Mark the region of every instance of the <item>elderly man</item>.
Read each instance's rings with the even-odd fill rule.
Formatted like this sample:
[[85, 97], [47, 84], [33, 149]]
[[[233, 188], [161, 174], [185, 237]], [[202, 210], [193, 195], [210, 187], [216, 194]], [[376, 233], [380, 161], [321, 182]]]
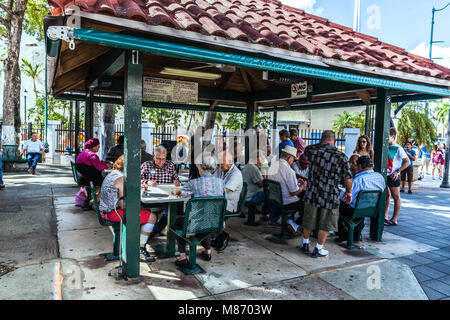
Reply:
[[[263, 181], [263, 176], [260, 169], [264, 160], [263, 154], [259, 154], [256, 160], [256, 164], [248, 163], [246, 165], [242, 171], [243, 181], [248, 184], [248, 189], [246, 199], [247, 202], [259, 205], [264, 202]], [[267, 213], [267, 209], [263, 204], [263, 215], [266, 216], [268, 212]]]
[[[281, 186], [283, 205], [285, 210], [295, 210], [298, 212], [302, 212], [302, 201], [297, 197], [304, 189], [306, 184], [304, 181], [298, 182], [295, 172], [291, 167], [291, 166], [296, 159], [297, 149], [291, 146], [285, 146], [282, 150], [278, 161], [273, 161], [269, 169], [268, 174], [269, 179], [279, 182]], [[271, 208], [271, 213], [269, 219], [269, 224], [276, 225], [279, 218], [279, 212]], [[299, 226], [290, 218], [288, 221], [288, 228], [292, 234], [296, 232]]]
[[37, 164], [44, 150], [44, 148], [41, 141], [37, 139], [37, 133], [33, 132], [30, 139], [26, 141], [20, 154], [21, 156], [26, 150], [27, 152], [28, 172], [34, 175], [35, 173]]
[[[179, 187], [180, 183], [174, 164], [170, 161], [167, 161], [167, 150], [163, 146], [159, 146], [154, 149], [154, 157], [153, 161], [149, 161], [145, 162], [141, 165], [141, 184], [147, 184], [155, 187], [159, 184], [172, 183]], [[164, 213], [156, 225], [152, 232], [152, 236], [160, 233], [165, 228], [167, 224], [168, 208], [168, 204], [163, 204]]]
[[323, 132], [320, 143], [306, 147], [305, 154], [308, 158], [310, 162], [310, 167], [305, 196], [305, 207], [303, 219], [303, 240], [301, 246], [301, 251], [309, 255], [309, 238], [312, 230], [318, 229], [318, 240], [312, 254], [314, 258], [328, 256], [328, 251], [323, 248], [329, 231], [338, 231], [339, 203], [340, 205], [339, 192], [339, 185], [343, 180], [346, 190], [343, 196], [343, 200], [347, 203], [351, 203], [352, 199], [352, 175], [347, 157], [343, 152], [339, 151], [335, 145], [335, 133], [329, 129]]
[[[202, 164], [197, 165], [200, 177], [198, 178], [189, 180], [187, 184], [179, 189], [174, 190], [172, 194], [179, 195], [197, 197], [207, 197], [224, 196], [225, 190], [224, 182], [222, 179], [215, 177], [211, 174], [216, 168], [216, 161], [212, 156], [208, 156], [203, 159]], [[186, 242], [181, 237], [177, 237], [178, 249], [180, 256], [175, 262], [175, 265], [187, 267], [189, 264], [185, 251]], [[203, 240], [202, 244], [206, 251], [201, 252], [201, 256], [204, 260], [209, 261], [211, 260], [211, 235], [209, 235]], [[175, 228], [182, 229], [184, 222], [184, 217], [179, 217], [175, 223]]]
[[349, 160], [350, 166], [351, 172], [352, 170], [352, 175], [355, 176], [358, 172], [359, 169], [358, 168], [357, 161], [360, 156], [359, 154], [352, 154]]
[[[382, 175], [373, 170], [373, 164], [371, 158], [368, 156], [362, 156], [357, 158], [357, 172], [354, 176], [352, 186], [352, 202], [348, 204], [343, 201], [342, 200], [339, 209], [340, 216], [352, 216], [355, 208], [357, 198], [360, 191], [380, 190], [383, 191], [386, 187], [385, 181]], [[341, 242], [347, 240], [347, 226], [344, 225], [342, 219], [339, 220], [339, 237], [334, 240], [337, 242]], [[364, 227], [364, 221], [360, 221], [362, 222], [355, 228], [354, 241], [361, 241], [361, 233]]]
[[[240, 194], [243, 186], [243, 178], [240, 170], [236, 166], [233, 162], [233, 156], [230, 152], [223, 151], [218, 154], [219, 164], [219, 168], [215, 171], [213, 175], [223, 180], [225, 185], [226, 196], [227, 202], [227, 207], [226, 209], [227, 213], [232, 213], [237, 211]], [[229, 237], [228, 233], [224, 231], [219, 234], [213, 242], [213, 246], [219, 251], [223, 251], [226, 247], [228, 243]]]
[[114, 163], [120, 156], [124, 154], [124, 137], [123, 135], [118, 138], [117, 145], [110, 147], [105, 158], [105, 161], [110, 161]]

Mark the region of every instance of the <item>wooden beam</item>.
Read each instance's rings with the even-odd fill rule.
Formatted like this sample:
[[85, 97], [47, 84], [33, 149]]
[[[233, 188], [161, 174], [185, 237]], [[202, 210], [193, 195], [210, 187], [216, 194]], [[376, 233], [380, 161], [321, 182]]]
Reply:
[[252, 88], [247, 75], [245, 70], [243, 68], [239, 68], [240, 72], [246, 88], [248, 90], [246, 91], [252, 92]]
[[283, 101], [282, 103], [287, 110], [291, 110], [291, 104], [287, 101]]
[[262, 73], [260, 73], [256, 70], [250, 69], [246, 69], [246, 71], [257, 84], [262, 87], [266, 88], [268, 87], [268, 83], [267, 83], [263, 80], [262, 79]]
[[210, 111], [213, 111], [216, 106], [218, 105], [219, 101], [220, 100], [215, 100], [211, 102], [210, 107]]
[[366, 105], [372, 104], [370, 102], [371, 98], [371, 94], [367, 91], [365, 90], [363, 91], [359, 91], [354, 93], [363, 101], [363, 103]]
[[[117, 72], [124, 67], [125, 63], [125, 55], [123, 51], [119, 49], [112, 49], [100, 57], [99, 58], [99, 63], [93, 66], [90, 71], [86, 79], [86, 86], [88, 87], [92, 85], [96, 88], [98, 85], [98, 79], [103, 76], [113, 76]], [[123, 85], [122, 88], [123, 91]]]
[[89, 71], [89, 65], [82, 65], [71, 72], [62, 75], [54, 81], [53, 95], [56, 96], [64, 92], [69, 90], [74, 87], [76, 87], [85, 81], [85, 76]]

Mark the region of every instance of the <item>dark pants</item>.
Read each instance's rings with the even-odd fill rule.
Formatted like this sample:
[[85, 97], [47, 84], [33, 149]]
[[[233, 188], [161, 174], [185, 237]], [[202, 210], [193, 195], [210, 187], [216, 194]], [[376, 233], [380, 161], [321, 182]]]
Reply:
[[[341, 237], [346, 238], [348, 237], [348, 231], [345, 230], [346, 224], [341, 217], [343, 216], [350, 217], [353, 215], [354, 209], [349, 205], [344, 202], [341, 201], [339, 209], [338, 231], [338, 233]], [[365, 225], [364, 223], [364, 219], [355, 227], [354, 234], [354, 239], [357, 240], [359, 239], [362, 231]]]
[[[297, 201], [283, 206], [284, 210], [294, 210], [298, 212], [299, 212], [300, 216], [296, 221], [296, 225], [297, 224], [301, 225], [302, 223], [303, 212], [304, 208], [304, 204], [303, 200], [299, 200]], [[280, 214], [279, 213], [275, 208], [271, 208], [271, 213], [269, 217], [269, 221], [274, 222], [278, 220]]]
[[28, 167], [31, 168], [35, 169], [40, 158], [40, 154], [38, 153], [27, 153], [27, 157]]
[[[186, 241], [180, 237], [177, 236], [178, 251], [181, 253], [185, 253]], [[211, 234], [208, 234], [206, 238], [201, 242], [202, 246], [207, 250], [211, 250]], [[185, 217], [178, 217], [176, 221], [174, 226], [176, 230], [181, 230], [183, 229]]]
[[95, 167], [86, 165], [84, 164], [76, 164], [76, 170], [81, 174], [79, 178], [79, 183], [82, 185], [88, 185], [91, 180], [95, 186], [101, 186], [104, 179], [103, 174], [102, 176], [102, 171], [97, 170]]

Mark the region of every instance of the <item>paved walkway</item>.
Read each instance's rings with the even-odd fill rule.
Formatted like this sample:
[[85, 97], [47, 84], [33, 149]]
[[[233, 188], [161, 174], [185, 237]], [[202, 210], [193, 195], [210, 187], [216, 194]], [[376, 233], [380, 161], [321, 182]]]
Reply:
[[[265, 225], [250, 227], [243, 225], [243, 219], [234, 218], [227, 221], [227, 229], [232, 237], [229, 246], [222, 254], [214, 253], [211, 262], [197, 261], [207, 272], [193, 276], [186, 276], [173, 264], [174, 258], [158, 260], [153, 264], [141, 263], [142, 282], [131, 285], [108, 276], [108, 272], [117, 266], [119, 262], [106, 262], [103, 254], [112, 250], [112, 235], [110, 229], [100, 226], [94, 211], [84, 212], [73, 205], [76, 190], [69, 167], [42, 165], [34, 177], [25, 173], [5, 173], [6, 189], [0, 192], [0, 217], [3, 222], [0, 226], [0, 265], [15, 268], [3, 275], [0, 267], [0, 299], [254, 299], [388, 299], [448, 299], [448, 272], [450, 217], [448, 210], [450, 191], [436, 188], [439, 182], [426, 180], [417, 184], [421, 188], [412, 195], [402, 194], [403, 205], [398, 227], [386, 227], [382, 242], [372, 242], [365, 233], [360, 249], [348, 250], [335, 244], [331, 236], [325, 245], [330, 254], [327, 258], [314, 259], [299, 252], [300, 237], [282, 242], [270, 235], [279, 232], [278, 228]], [[153, 246], [164, 242], [164, 237], [152, 240]], [[425, 221], [426, 232], [420, 229]]]

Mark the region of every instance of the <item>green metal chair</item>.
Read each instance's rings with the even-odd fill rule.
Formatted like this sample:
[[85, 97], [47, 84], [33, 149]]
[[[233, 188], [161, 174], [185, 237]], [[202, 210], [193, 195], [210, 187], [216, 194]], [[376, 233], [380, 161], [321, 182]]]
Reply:
[[23, 163], [27, 162], [26, 158], [24, 157], [20, 157], [19, 154], [19, 146], [17, 145], [3, 145], [2, 148], [3, 149], [2, 162], [6, 163], [9, 162]]
[[225, 197], [197, 197], [189, 200], [186, 205], [186, 210], [183, 228], [182, 230], [176, 230], [169, 226], [169, 232], [171, 232], [185, 240], [189, 246], [189, 267], [183, 267], [182, 270], [185, 274], [196, 274], [204, 271], [196, 262], [197, 245], [203, 241], [210, 233], [221, 232], [223, 228], [224, 217], [227, 204], [227, 201]]
[[94, 206], [95, 213], [96, 212], [99, 223], [103, 226], [112, 226], [114, 234], [113, 239], [113, 252], [106, 254], [106, 259], [109, 261], [118, 260], [120, 255], [120, 222], [113, 222], [103, 219], [100, 214], [99, 205], [96, 199], [95, 190], [95, 186], [94, 188], [93, 182], [90, 182], [90, 191]]
[[287, 227], [287, 223], [288, 217], [295, 214], [296, 210], [285, 210], [283, 206], [282, 191], [280, 183], [276, 181], [268, 179], [264, 179], [263, 181], [264, 199], [265, 203], [269, 208], [277, 210], [279, 212], [282, 219], [281, 230], [279, 237], [283, 239], [288, 239], [292, 238], [286, 232]]
[[248, 189], [248, 184], [245, 182], [243, 182], [243, 186], [241, 191], [236, 212], [227, 214], [225, 215], [225, 219], [232, 217], [239, 216], [240, 216], [244, 213], [243, 212], [245, 204], [245, 201]]
[[345, 247], [349, 249], [358, 248], [358, 246], [355, 246], [353, 242], [354, 238], [354, 230], [357, 225], [363, 220], [367, 217], [373, 218], [377, 216], [379, 207], [380, 200], [382, 195], [382, 191], [378, 190], [373, 191], [363, 191], [359, 192], [356, 200], [355, 207], [352, 217], [341, 216], [342, 220], [349, 225], [348, 239]]

